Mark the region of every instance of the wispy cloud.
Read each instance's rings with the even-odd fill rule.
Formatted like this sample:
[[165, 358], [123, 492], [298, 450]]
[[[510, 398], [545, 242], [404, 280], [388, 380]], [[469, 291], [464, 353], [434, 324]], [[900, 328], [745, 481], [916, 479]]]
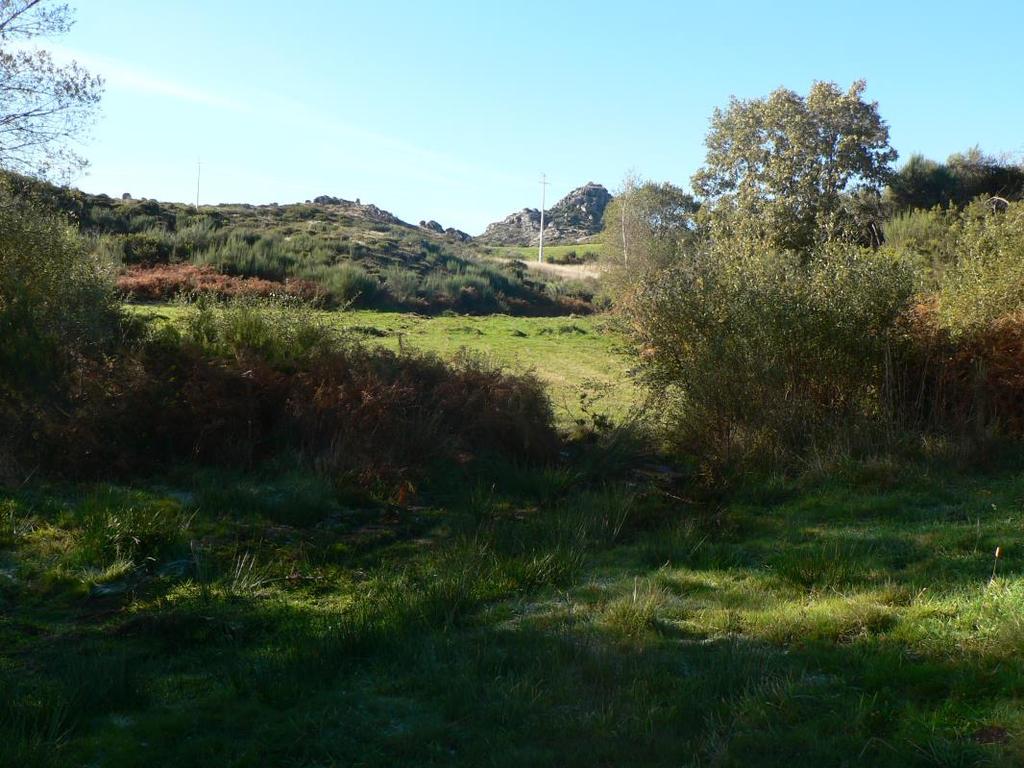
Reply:
[[187, 83], [172, 80], [147, 72], [127, 63], [103, 56], [78, 51], [58, 45], [50, 44], [46, 48], [56, 60], [62, 62], [76, 61], [91, 72], [103, 76], [109, 87], [164, 97], [199, 105], [238, 112], [248, 111], [247, 106], [238, 101], [206, 89], [193, 86]]
[[346, 158], [349, 162], [369, 170], [383, 170], [382, 166], [400, 168], [405, 179], [417, 178], [435, 184], [441, 182], [454, 185], [511, 184], [521, 180], [521, 176], [500, 171], [490, 166], [468, 161], [396, 136], [373, 125], [371, 120], [367, 119], [358, 124], [343, 120], [283, 94], [263, 94], [261, 100], [272, 120], [306, 136], [316, 135], [333, 156]]

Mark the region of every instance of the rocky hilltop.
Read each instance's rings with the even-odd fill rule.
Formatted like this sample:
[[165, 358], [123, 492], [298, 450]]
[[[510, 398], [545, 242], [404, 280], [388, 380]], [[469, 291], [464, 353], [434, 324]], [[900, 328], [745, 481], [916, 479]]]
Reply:
[[[545, 212], [545, 242], [553, 244], [562, 243], [576, 243], [600, 232], [603, 213], [612, 196], [603, 185], [589, 182], [568, 194]], [[518, 212], [511, 214], [501, 221], [490, 224], [477, 240], [489, 245], [533, 245], [538, 242], [540, 230], [540, 210], [525, 208]]]
[[469, 234], [461, 230], [451, 227], [445, 228], [438, 222], [434, 220], [425, 221], [421, 220], [419, 223], [419, 227], [439, 235], [443, 235], [460, 242], [468, 242], [472, 239]]

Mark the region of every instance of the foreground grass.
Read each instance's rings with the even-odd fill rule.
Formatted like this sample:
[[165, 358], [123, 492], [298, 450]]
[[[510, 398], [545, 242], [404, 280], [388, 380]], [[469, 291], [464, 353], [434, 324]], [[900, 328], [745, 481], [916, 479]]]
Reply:
[[[1010, 468], [978, 476], [886, 465], [859, 468], [826, 482], [762, 482], [724, 498], [688, 501], [641, 477], [595, 484], [577, 464], [532, 472], [480, 461], [477, 466], [448, 473], [403, 507], [346, 495], [313, 477], [281, 467], [252, 476], [183, 472], [139, 491], [113, 487], [31, 489], [0, 497], [0, 760], [12, 765], [722, 765], [1018, 765], [1024, 758], [1024, 581], [1020, 551], [1024, 473]], [[992, 579], [995, 546], [1005, 552]]]
[[[342, 312], [324, 312], [321, 317], [340, 328], [344, 328], [368, 343], [381, 345], [394, 350], [405, 348], [434, 353], [448, 360], [465, 350], [484, 355], [495, 362], [518, 371], [533, 370], [548, 386], [557, 417], [563, 425], [582, 416], [580, 395], [585, 394], [589, 409], [617, 418], [624, 417], [637, 402], [637, 389], [627, 371], [631, 359], [623, 352], [624, 340], [599, 317], [559, 317], [523, 318], [504, 315], [474, 316], [424, 316], [407, 313], [358, 310]], [[177, 320], [185, 310], [178, 305], [134, 305], [133, 311], [156, 320]]]

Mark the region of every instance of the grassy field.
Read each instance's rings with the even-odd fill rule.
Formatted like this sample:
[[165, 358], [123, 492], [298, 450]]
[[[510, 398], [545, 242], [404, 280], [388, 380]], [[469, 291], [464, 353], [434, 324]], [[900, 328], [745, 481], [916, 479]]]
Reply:
[[[1024, 759], [1024, 565], [1020, 550], [1024, 477], [1019, 458], [991, 459], [983, 469], [886, 461], [863, 462], [792, 480], [751, 476], [726, 491], [706, 488], [684, 467], [594, 444], [568, 444], [553, 467], [524, 467], [481, 455], [439, 466], [401, 494], [384, 495], [330, 482], [285, 456], [248, 474], [180, 466], [128, 485], [28, 484], [0, 496], [0, 766], [743, 766], [1017, 766]], [[636, 397], [615, 337], [595, 318], [434, 317], [355, 312], [325, 315], [371, 342], [453, 355], [465, 347], [540, 373], [572, 413], [576, 382], [591, 375], [613, 389], [606, 402], [623, 410]], [[181, 308], [149, 305], [135, 310], [173, 321]]]
[[[810, 766], [1019, 765], [1024, 758], [1024, 587], [1019, 549], [1024, 474], [1007, 469], [976, 476], [878, 465], [823, 482], [761, 483], [727, 497], [689, 500], [641, 479], [603, 480], [572, 463], [541, 473], [500, 465], [476, 467], [472, 481], [458, 473], [438, 476], [408, 508], [348, 499], [319, 479], [280, 466], [253, 476], [174, 472], [144, 488], [38, 488], [0, 497], [0, 728], [3, 765], [199, 766], [312, 765]], [[993, 579], [995, 546], [1006, 552]]]
[[[406, 313], [358, 310], [324, 313], [323, 317], [339, 327], [348, 329], [364, 341], [397, 350], [402, 346], [436, 354], [448, 358], [467, 350], [484, 355], [495, 362], [519, 371], [532, 370], [549, 386], [552, 401], [559, 421], [565, 423], [580, 416], [580, 395], [585, 392], [598, 410], [616, 418], [624, 417], [638, 400], [638, 392], [627, 372], [630, 360], [623, 350], [624, 341], [599, 317], [518, 318], [501, 315], [479, 316], [423, 316]], [[134, 310], [149, 317], [172, 319], [180, 316], [182, 309], [175, 305], [137, 305]]]

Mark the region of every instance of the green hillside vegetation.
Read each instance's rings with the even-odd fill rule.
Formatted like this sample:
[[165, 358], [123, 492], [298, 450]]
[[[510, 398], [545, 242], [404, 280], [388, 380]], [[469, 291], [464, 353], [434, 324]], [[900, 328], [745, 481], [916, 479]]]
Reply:
[[292, 295], [330, 306], [374, 307], [428, 312], [453, 311], [476, 314], [495, 312], [529, 315], [551, 315], [586, 312], [591, 295], [587, 286], [561, 281], [554, 277], [528, 274], [520, 263], [495, 263], [475, 258], [473, 246], [403, 222], [374, 206], [350, 202], [327, 204], [193, 206], [147, 200], [120, 200], [54, 187], [22, 177], [10, 177], [15, 189], [69, 215], [90, 238], [97, 255], [123, 267], [122, 289], [139, 300], [164, 300], [204, 288], [224, 294]]

